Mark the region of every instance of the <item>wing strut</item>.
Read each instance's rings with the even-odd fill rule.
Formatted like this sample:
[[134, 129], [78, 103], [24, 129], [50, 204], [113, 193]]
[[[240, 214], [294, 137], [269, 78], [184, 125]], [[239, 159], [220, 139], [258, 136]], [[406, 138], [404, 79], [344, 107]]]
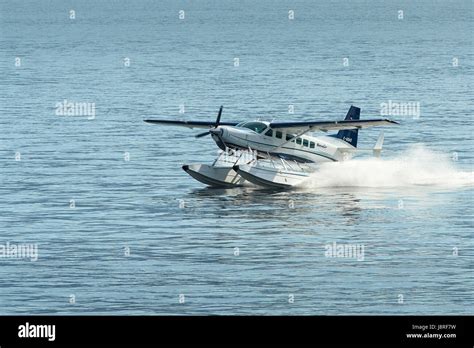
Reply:
[[278, 146], [272, 149], [272, 151], [280, 149], [283, 145], [285, 145], [290, 142], [294, 139], [305, 134], [306, 133], [312, 130], [312, 127], [309, 127], [308, 129], [302, 132], [301, 132], [294, 137], [288, 140], [287, 140]]

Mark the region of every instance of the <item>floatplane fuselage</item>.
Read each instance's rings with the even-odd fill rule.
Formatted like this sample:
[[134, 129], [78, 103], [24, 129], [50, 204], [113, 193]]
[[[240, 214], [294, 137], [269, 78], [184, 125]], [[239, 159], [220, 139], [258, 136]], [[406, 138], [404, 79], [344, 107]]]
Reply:
[[[385, 119], [376, 119], [360, 120], [360, 109], [352, 105], [343, 121], [277, 122], [254, 121], [240, 122], [220, 122], [222, 111], [221, 107], [215, 122], [192, 121], [144, 120], [150, 123], [184, 126], [190, 128], [209, 128], [209, 130], [196, 136], [197, 138], [210, 135], [220, 149], [224, 150], [225, 156], [219, 156], [212, 165], [197, 164], [193, 165], [184, 165], [183, 169], [196, 179], [210, 186], [237, 186], [252, 183], [262, 186], [283, 187], [295, 186], [315, 169], [315, 164], [348, 160], [357, 152], [358, 130], [366, 127], [394, 125], [398, 123]], [[379, 154], [382, 148], [383, 138], [382, 132], [373, 150], [375, 154]], [[320, 131], [326, 132], [337, 129], [337, 134], [315, 136], [311, 132]], [[267, 165], [270, 160], [272, 165]]]
[[269, 156], [273, 156], [295, 161], [313, 163], [332, 161], [339, 161], [349, 159], [351, 155], [349, 151], [356, 148], [345, 141], [333, 136], [313, 136], [309, 134], [299, 135], [290, 131], [272, 129], [269, 122], [261, 121], [252, 121], [248, 122], [242, 122], [235, 126], [220, 126], [215, 129], [210, 130], [211, 136], [221, 150], [228, 148], [239, 150], [253, 150], [264, 157]]

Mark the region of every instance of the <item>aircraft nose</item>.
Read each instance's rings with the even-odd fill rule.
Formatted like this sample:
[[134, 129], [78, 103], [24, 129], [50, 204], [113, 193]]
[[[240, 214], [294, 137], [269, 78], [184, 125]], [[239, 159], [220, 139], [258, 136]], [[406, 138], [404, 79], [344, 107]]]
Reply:
[[219, 128], [212, 128], [208, 131], [212, 134], [214, 134], [218, 136], [222, 136], [223, 132], [223, 129], [218, 127]]

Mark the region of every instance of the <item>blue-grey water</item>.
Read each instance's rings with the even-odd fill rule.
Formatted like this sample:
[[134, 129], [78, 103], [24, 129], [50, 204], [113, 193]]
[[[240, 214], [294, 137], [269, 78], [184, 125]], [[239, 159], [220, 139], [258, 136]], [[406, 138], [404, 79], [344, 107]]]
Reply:
[[[38, 244], [38, 260], [0, 256], [0, 314], [473, 314], [474, 293], [473, 191], [473, 1], [145, 1], [4, 0], [0, 2], [0, 245]], [[262, 120], [341, 120], [352, 103], [362, 108], [362, 118], [381, 117], [381, 102], [419, 102], [420, 116], [390, 115], [402, 125], [385, 129], [385, 151], [379, 160], [368, 157], [324, 168], [299, 190], [280, 191], [242, 188], [228, 190], [208, 189], [181, 170], [182, 163], [212, 162], [218, 148], [209, 137], [194, 139], [196, 131], [143, 123], [149, 117], [214, 120], [220, 105], [224, 105], [223, 121]], [[56, 105], [63, 101], [95, 103], [95, 117], [58, 115]], [[328, 257], [326, 250], [333, 244], [363, 246], [363, 260], [347, 257]], [[367, 129], [359, 132], [360, 147], [372, 147], [380, 129]]]

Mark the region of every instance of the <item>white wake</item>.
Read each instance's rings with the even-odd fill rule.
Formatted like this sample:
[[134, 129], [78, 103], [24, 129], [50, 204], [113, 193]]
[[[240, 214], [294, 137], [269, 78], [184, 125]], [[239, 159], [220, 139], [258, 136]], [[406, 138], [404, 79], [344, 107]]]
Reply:
[[474, 186], [474, 171], [460, 171], [456, 166], [456, 162], [448, 155], [431, 151], [421, 145], [416, 145], [392, 158], [373, 158], [353, 159], [349, 161], [328, 163], [322, 164], [316, 172], [312, 174], [310, 178], [300, 185], [305, 188], [320, 187], [395, 187], [419, 185], [430, 186], [440, 186], [453, 187]]

